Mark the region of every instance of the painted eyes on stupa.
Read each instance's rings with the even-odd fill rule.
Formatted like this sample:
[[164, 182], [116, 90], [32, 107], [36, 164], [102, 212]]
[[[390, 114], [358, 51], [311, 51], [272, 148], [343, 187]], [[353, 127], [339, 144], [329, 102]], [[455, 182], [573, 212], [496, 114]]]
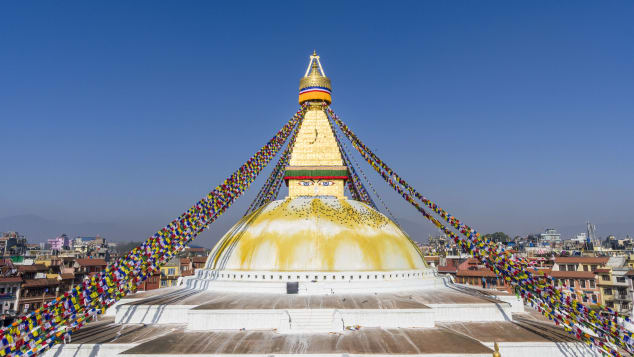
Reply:
[[[318, 180], [317, 185], [324, 186], [330, 186], [334, 185], [334, 182], [332, 181], [319, 181]], [[311, 186], [315, 184], [315, 182], [313, 181], [300, 181], [299, 180], [298, 185], [303, 186]]]

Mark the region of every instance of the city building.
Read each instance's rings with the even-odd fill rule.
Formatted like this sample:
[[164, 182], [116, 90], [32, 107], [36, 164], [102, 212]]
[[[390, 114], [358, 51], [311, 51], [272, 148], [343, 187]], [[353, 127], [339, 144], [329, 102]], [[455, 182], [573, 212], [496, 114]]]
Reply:
[[76, 260], [73, 266], [75, 270], [74, 281], [75, 284], [81, 284], [85, 278], [91, 275], [96, 274], [104, 270], [107, 265], [106, 261], [104, 259], [82, 258]]
[[168, 287], [176, 286], [179, 278], [181, 276], [180, 267], [180, 258], [174, 257], [163, 266], [161, 268], [161, 275], [160, 286], [161, 288]]
[[24, 235], [17, 232], [4, 232], [0, 237], [0, 253], [4, 256], [21, 256], [25, 255], [27, 248], [27, 241]]
[[161, 275], [160, 272], [155, 272], [155, 273], [148, 277], [138, 288], [139, 291], [148, 291], [158, 289], [160, 288]]
[[578, 244], [585, 244], [587, 241], [587, 233], [583, 232], [584, 233], [579, 233], [573, 238], [570, 240]]
[[189, 276], [194, 274], [194, 271], [192, 262], [190, 258], [180, 258], [180, 270], [181, 276]]
[[21, 277], [17, 276], [13, 276], [9, 277], [0, 277], [0, 315], [9, 314], [15, 314], [18, 310], [18, 302], [20, 298], [21, 286], [23, 281]]
[[40, 279], [25, 279], [21, 286], [21, 293], [18, 305], [18, 312], [23, 313], [35, 310], [41, 307], [44, 303], [49, 302], [57, 297], [60, 291], [59, 289], [60, 285], [60, 280], [56, 279], [38, 278]]
[[556, 229], [551, 228], [547, 228], [544, 233], [540, 233], [540, 243], [543, 245], [548, 245], [552, 243], [561, 243], [561, 234], [559, 234], [556, 230]]
[[50, 249], [53, 251], [58, 251], [66, 250], [70, 248], [70, 240], [66, 234], [64, 234], [52, 239], [48, 239], [48, 244], [50, 245]]
[[608, 266], [601, 269], [597, 269], [597, 274], [599, 274], [599, 284], [604, 302], [606, 306], [624, 315], [630, 315], [632, 310], [632, 305], [633, 299], [631, 285], [631, 276], [629, 275], [632, 270], [627, 266], [618, 264], [617, 266]]
[[607, 267], [610, 257], [596, 257], [577, 256], [573, 257], [555, 257], [553, 269], [549, 274], [556, 279], [556, 285], [561, 288], [566, 294], [570, 294], [579, 300], [590, 305], [604, 304], [604, 295], [602, 285], [605, 281], [603, 277], [602, 273]]
[[511, 287], [502, 277], [498, 277], [495, 273], [485, 266], [475, 258], [470, 258], [458, 265], [456, 272], [456, 283], [469, 285], [479, 287], [486, 289], [493, 289], [511, 292]]

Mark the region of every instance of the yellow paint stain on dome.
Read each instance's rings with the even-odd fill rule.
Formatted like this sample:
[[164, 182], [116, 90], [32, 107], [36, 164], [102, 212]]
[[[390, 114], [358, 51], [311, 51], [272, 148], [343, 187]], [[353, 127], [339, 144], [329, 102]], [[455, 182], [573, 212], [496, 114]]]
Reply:
[[338, 271], [404, 270], [424, 268], [425, 264], [419, 251], [413, 242], [388, 218], [366, 205], [345, 199], [313, 197], [298, 197], [274, 202], [244, 218], [226, 234], [216, 246], [210, 258], [213, 263], [211, 268], [233, 270], [304, 271]]

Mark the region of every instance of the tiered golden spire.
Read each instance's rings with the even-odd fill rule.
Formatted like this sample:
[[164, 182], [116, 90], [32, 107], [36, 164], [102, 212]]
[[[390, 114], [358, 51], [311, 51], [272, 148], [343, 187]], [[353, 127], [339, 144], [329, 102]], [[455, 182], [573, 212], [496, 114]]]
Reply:
[[326, 77], [319, 59], [320, 59], [315, 50], [310, 57], [309, 64], [305, 74], [300, 80], [299, 93], [299, 103], [301, 104], [308, 101], [315, 101], [331, 103], [331, 94], [332, 88], [330, 79]]
[[289, 186], [289, 196], [327, 196], [344, 197], [344, 182], [348, 177], [348, 172], [343, 163], [340, 151], [328, 119], [323, 109], [323, 102], [331, 103], [330, 81], [324, 74], [318, 55], [314, 52], [311, 56], [305, 76], [300, 79], [300, 103], [310, 102], [292, 150], [289, 165], [286, 170], [285, 179]]

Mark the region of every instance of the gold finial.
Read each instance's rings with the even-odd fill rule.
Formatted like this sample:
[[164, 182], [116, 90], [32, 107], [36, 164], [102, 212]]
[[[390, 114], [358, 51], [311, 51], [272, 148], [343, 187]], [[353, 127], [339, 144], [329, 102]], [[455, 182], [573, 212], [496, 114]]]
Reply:
[[321, 73], [319, 67], [319, 63], [318, 65], [317, 61], [313, 61], [311, 73], [310, 72], [309, 76], [318, 77], [323, 77]]
[[499, 347], [497, 342], [494, 342], [494, 351], [492, 356], [495, 357], [501, 357], [501, 353], [499, 351]]
[[331, 91], [332, 89], [330, 79], [326, 76], [320, 61], [320, 57], [316, 53], [316, 49], [310, 57], [309, 64], [304, 76], [300, 79], [299, 94], [299, 104], [309, 101], [315, 101], [331, 103]]

